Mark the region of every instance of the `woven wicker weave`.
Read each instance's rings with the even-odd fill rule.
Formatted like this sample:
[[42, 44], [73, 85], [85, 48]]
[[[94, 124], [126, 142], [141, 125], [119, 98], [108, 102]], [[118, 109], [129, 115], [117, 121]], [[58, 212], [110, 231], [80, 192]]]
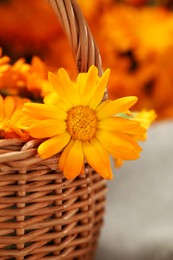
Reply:
[[[105, 182], [89, 165], [85, 164], [85, 173], [72, 181], [66, 180], [63, 174], [57, 167], [59, 158], [59, 154], [43, 161], [37, 154], [37, 147], [41, 141], [33, 140], [26, 143], [18, 139], [5, 139], [0, 141], [0, 173], [1, 177], [0, 186], [0, 260], [21, 260], [25, 259], [32, 260], [50, 259], [48, 260], [73, 259], [91, 260], [93, 257], [102, 223], [104, 212], [106, 187]], [[57, 15], [71, 45], [74, 53], [79, 71], [86, 71], [91, 64], [95, 64], [99, 69], [100, 74], [102, 74], [100, 56], [87, 25], [81, 13], [77, 4], [74, 0], [48, 0]]]

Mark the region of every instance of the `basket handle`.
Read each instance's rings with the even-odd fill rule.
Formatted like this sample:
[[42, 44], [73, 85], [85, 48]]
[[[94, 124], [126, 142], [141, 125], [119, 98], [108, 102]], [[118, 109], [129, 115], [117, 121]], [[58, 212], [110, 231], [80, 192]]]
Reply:
[[102, 64], [100, 54], [86, 21], [83, 16], [81, 11], [76, 1], [77, 0], [46, 0], [50, 5], [55, 13], [58, 19], [60, 24], [65, 32], [72, 49], [73, 53], [76, 58], [76, 65], [79, 72], [84, 72], [88, 71], [89, 67], [93, 65], [97, 66], [100, 77], [102, 74]]

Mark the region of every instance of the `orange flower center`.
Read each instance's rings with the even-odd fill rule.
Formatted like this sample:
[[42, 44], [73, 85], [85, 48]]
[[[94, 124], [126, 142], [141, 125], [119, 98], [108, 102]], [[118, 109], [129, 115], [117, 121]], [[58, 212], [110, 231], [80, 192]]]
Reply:
[[95, 111], [91, 109], [87, 106], [80, 106], [80, 105], [70, 109], [68, 112], [67, 121], [67, 130], [74, 140], [77, 140], [85, 142], [86, 141], [90, 141], [95, 135], [97, 130], [97, 126], [98, 122]]

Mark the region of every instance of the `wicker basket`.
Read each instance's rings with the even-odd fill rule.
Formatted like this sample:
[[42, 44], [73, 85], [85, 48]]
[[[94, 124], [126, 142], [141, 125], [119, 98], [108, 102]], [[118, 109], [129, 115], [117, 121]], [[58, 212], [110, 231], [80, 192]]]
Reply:
[[[57, 163], [59, 159], [59, 154], [43, 161], [37, 154], [37, 147], [41, 141], [33, 140], [26, 143], [18, 139], [5, 139], [0, 141], [0, 173], [1, 177], [0, 186], [0, 260], [21, 260], [25, 259], [32, 260], [44, 260], [74, 259], [91, 260], [93, 258], [103, 218], [104, 212], [106, 187], [105, 182], [89, 165], [85, 164], [85, 173], [72, 181], [66, 180], [63, 174], [57, 167]], [[48, 0], [56, 14], [66, 34], [76, 58], [76, 63], [79, 71], [87, 71], [91, 64], [95, 64], [99, 69], [100, 74], [102, 73], [100, 57], [92, 36], [75, 0]]]

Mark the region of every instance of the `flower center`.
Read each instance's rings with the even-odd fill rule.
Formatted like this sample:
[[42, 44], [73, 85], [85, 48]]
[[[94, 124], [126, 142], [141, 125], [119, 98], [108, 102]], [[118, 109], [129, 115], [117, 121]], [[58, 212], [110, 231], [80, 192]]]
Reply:
[[83, 142], [91, 140], [94, 136], [97, 130], [97, 124], [98, 122], [95, 111], [91, 109], [87, 106], [80, 106], [80, 105], [70, 109], [68, 112], [67, 121], [67, 130], [74, 140], [76, 140], [83, 141]]

